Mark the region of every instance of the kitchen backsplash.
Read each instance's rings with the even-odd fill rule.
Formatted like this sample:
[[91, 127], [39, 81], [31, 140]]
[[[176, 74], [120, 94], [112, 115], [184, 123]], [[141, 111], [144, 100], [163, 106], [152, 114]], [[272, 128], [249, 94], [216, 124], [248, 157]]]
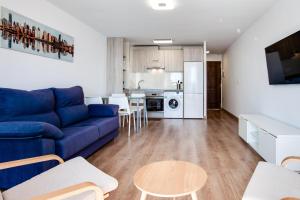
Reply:
[[140, 80], [144, 80], [144, 82], [140, 84], [142, 89], [176, 89], [176, 84], [179, 79], [180, 82], [183, 81], [183, 73], [179, 72], [166, 72], [162, 70], [151, 70], [151, 71], [143, 73], [133, 73], [129, 72], [125, 73], [124, 82], [125, 80], [125, 88], [128, 89], [135, 89], [138, 87], [138, 83]]

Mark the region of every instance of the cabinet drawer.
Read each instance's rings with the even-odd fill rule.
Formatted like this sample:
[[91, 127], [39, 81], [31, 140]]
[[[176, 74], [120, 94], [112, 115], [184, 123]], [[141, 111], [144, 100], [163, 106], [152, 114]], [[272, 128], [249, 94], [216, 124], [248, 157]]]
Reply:
[[267, 161], [275, 164], [276, 162], [276, 137], [261, 129], [259, 129], [258, 136], [258, 153]]

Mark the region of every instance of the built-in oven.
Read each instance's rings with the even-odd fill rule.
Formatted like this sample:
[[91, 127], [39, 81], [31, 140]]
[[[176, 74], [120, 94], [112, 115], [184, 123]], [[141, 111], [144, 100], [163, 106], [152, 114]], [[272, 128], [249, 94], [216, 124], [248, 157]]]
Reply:
[[146, 96], [146, 103], [147, 111], [152, 112], [163, 112], [164, 110], [164, 96], [162, 95], [152, 95], [150, 96]]

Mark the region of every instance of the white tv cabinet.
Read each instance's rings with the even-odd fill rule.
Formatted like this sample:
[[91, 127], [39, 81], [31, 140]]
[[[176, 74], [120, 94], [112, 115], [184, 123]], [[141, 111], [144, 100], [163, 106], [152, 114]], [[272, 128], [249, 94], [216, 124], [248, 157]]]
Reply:
[[[262, 115], [254, 115], [240, 115], [239, 120], [239, 136], [253, 148], [263, 159], [267, 161], [275, 164], [280, 165], [282, 161], [285, 157], [292, 156], [300, 156], [300, 129], [294, 127], [270, 118]], [[299, 171], [299, 165], [292, 165], [291, 168], [297, 168]]]

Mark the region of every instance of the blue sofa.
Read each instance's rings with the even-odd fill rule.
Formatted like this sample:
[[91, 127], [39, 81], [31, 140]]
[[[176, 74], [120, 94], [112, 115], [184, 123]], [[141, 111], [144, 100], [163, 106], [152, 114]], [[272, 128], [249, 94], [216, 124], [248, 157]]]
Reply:
[[[70, 88], [62, 89], [54, 88], [31, 91], [27, 91], [3, 88], [0, 88], [0, 162], [3, 162], [20, 159], [51, 154], [55, 154], [66, 160], [79, 156], [87, 157], [93, 153], [102, 146], [112, 140], [118, 135], [119, 123], [117, 105], [92, 105], [86, 106], [84, 103], [84, 95], [81, 87], [78, 86]], [[0, 171], [0, 189], [7, 189], [20, 183], [58, 164], [54, 162], [47, 162], [18, 168]]]

